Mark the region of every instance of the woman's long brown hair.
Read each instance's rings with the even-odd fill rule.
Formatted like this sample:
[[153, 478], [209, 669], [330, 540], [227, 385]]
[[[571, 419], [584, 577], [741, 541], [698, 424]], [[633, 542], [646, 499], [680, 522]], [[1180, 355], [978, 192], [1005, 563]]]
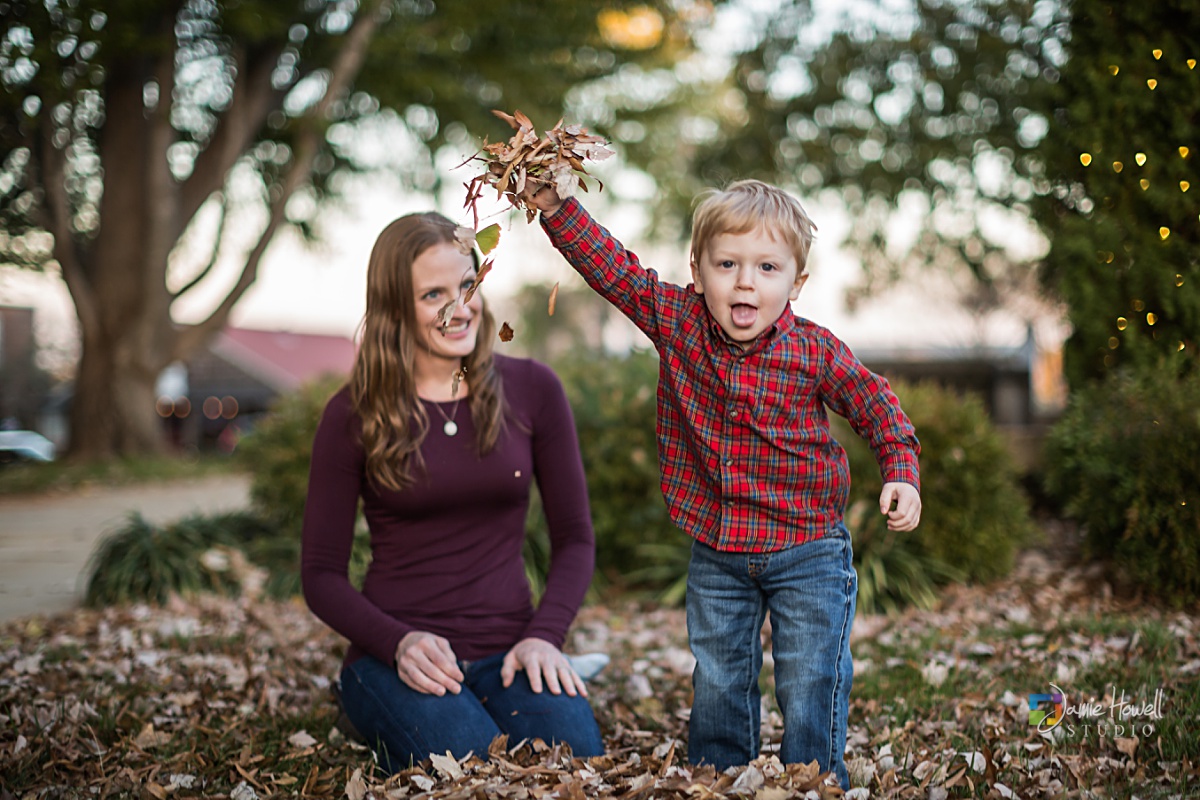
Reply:
[[[362, 442], [366, 455], [366, 474], [372, 483], [398, 492], [416, 481], [416, 473], [425, 466], [419, 449], [429, 431], [429, 418], [417, 394], [414, 370], [416, 350], [419, 344], [412, 277], [412, 263], [427, 249], [440, 243], [455, 243], [455, 224], [440, 214], [430, 212], [406, 215], [390, 223], [378, 236], [369, 259], [366, 310], [362, 324], [362, 338], [349, 383], [351, 402], [362, 423]], [[485, 302], [475, 349], [464, 361], [470, 391], [468, 403], [476, 431], [476, 449], [482, 455], [494, 447], [503, 426], [504, 406], [501, 382], [494, 363], [493, 352], [496, 324]]]

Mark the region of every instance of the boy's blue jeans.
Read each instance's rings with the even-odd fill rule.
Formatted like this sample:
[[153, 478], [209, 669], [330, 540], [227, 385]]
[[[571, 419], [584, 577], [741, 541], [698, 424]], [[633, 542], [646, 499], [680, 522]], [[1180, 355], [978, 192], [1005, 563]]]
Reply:
[[394, 668], [366, 655], [343, 669], [341, 676], [343, 705], [348, 718], [376, 752], [381, 767], [393, 774], [434, 754], [452, 753], [458, 759], [472, 751], [483, 759], [493, 738], [505, 732], [512, 746], [524, 739], [540, 738], [549, 744], [567, 742], [576, 756], [585, 758], [603, 754], [603, 741], [589, 701], [582, 696], [554, 695], [546, 689], [534, 694], [524, 671], [518, 672], [512, 685], [504, 689], [500, 674], [505, 652], [474, 661], [457, 661], [465, 677], [460, 694], [439, 696], [417, 692], [402, 682]]
[[710, 763], [720, 769], [748, 763], [760, 754], [760, 693], [758, 681], [763, 659], [760, 632], [766, 613], [770, 610], [776, 693], [785, 724], [780, 759], [785, 763], [817, 761], [823, 770], [833, 770], [846, 790], [850, 786], [844, 759], [852, 669], [849, 636], [856, 605], [857, 581], [849, 532], [840, 524], [821, 539], [772, 553], [725, 553], [694, 541], [688, 575], [686, 606], [690, 647], [697, 661], [693, 675], [694, 701], [690, 719], [689, 759], [693, 764]]

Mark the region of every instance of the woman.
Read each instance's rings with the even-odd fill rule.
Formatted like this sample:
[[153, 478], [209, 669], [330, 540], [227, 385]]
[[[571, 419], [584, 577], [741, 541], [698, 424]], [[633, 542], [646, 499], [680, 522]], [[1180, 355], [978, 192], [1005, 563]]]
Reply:
[[[573, 419], [560, 383], [549, 369], [533, 361], [494, 355], [495, 323], [478, 292], [463, 304], [478, 265], [455, 241], [455, 224], [435, 212], [398, 218], [379, 235], [370, 257], [363, 337], [349, 383], [328, 402], [314, 441], [303, 533], [303, 590], [312, 612], [350, 641], [341, 676], [343, 705], [349, 719], [374, 748], [383, 767], [393, 773], [434, 754], [484, 754], [495, 735], [569, 743], [577, 756], [599, 755], [604, 749], [584, 684], [559, 649], [591, 579], [595, 541]], [[550, 530], [552, 557], [542, 601], [533, 609], [522, 554], [530, 486], [537, 480]], [[361, 593], [350, 584], [347, 570], [359, 497], [370, 531], [372, 559]], [[454, 308], [447, 325], [438, 313], [453, 300]]]

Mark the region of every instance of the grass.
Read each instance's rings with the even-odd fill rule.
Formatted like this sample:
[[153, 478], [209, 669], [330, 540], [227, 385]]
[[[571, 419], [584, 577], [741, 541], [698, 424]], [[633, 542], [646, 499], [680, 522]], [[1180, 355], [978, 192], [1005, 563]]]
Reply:
[[207, 453], [202, 455], [140, 457], [119, 459], [103, 462], [76, 462], [68, 460], [47, 463], [17, 464], [0, 467], [0, 496], [28, 494], [70, 490], [90, 486], [118, 486], [206, 477], [242, 471], [243, 467], [228, 455]]

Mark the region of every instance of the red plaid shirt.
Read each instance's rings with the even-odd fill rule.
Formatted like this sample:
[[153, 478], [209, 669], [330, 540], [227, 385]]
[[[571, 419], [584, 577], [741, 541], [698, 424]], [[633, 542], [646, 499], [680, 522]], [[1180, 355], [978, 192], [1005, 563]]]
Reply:
[[831, 434], [825, 406], [846, 418], [876, 453], [884, 482], [905, 482], [919, 487], [919, 440], [886, 380], [866, 369], [831, 331], [796, 316], [787, 308], [775, 324], [743, 349], [729, 339], [710, 314], [702, 297], [689, 288], [661, 282], [654, 270], [648, 270], [571, 198], [552, 216], [541, 220], [554, 245], [595, 290], [616, 306], [650, 338], [661, 356], [657, 397], [658, 439], [662, 489], [673, 521], [694, 538], [720, 551], [770, 552], [820, 538], [842, 519], [850, 481], [846, 452]]

